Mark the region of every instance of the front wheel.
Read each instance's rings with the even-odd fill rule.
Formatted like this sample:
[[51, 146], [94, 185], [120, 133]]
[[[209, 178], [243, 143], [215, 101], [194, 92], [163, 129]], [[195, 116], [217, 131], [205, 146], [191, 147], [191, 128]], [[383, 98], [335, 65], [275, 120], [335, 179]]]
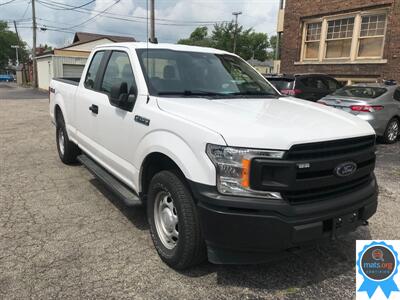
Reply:
[[147, 205], [147, 212], [151, 235], [155, 247], [161, 259], [172, 268], [177, 269], [184, 269], [201, 263], [206, 258], [206, 250], [194, 201], [188, 189], [183, 180], [175, 171], [162, 171], [153, 177], [150, 184]]
[[400, 132], [400, 123], [399, 119], [394, 118], [390, 120], [383, 136], [383, 142], [387, 144], [390, 144], [395, 143], [399, 136]]

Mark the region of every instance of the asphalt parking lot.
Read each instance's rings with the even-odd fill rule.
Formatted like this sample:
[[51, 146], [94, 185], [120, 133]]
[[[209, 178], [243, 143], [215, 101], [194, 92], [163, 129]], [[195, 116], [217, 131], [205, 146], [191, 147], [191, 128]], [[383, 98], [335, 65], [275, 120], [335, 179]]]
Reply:
[[237, 266], [218, 266], [207, 263], [190, 271], [176, 272], [162, 263], [153, 247], [149, 233], [144, 208], [127, 208], [111, 194], [82, 166], [65, 166], [58, 159], [55, 142], [55, 130], [48, 117], [48, 101], [45, 93], [33, 92], [29, 89], [17, 88], [12, 84], [0, 84], [0, 299], [100, 298], [171, 299], [347, 299], [355, 297], [355, 239], [400, 239], [400, 144], [378, 146], [377, 174], [381, 192], [377, 214], [371, 219], [369, 227], [361, 227], [357, 231], [338, 240], [277, 258], [272, 258], [269, 264]]

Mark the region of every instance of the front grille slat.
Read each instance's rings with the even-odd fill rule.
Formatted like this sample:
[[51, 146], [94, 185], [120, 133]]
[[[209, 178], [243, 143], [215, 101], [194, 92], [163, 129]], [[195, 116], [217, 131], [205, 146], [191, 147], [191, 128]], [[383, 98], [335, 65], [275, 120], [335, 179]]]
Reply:
[[[374, 177], [373, 172], [375, 165], [375, 135], [346, 139], [322, 142], [293, 145], [285, 155], [282, 169], [278, 168], [268, 160], [256, 162], [252, 179], [253, 181], [253, 186], [260, 190], [269, 190], [281, 192], [283, 198], [293, 205], [302, 204], [318, 201], [323, 201], [355, 192], [370, 185]], [[340, 177], [336, 175], [334, 171], [336, 167], [345, 162], [353, 162], [357, 164], [357, 169], [355, 173], [347, 177]], [[284, 184], [278, 188], [270, 183], [273, 177], [271, 174], [279, 175]], [[309, 168], [301, 168], [297, 167], [299, 163], [309, 163]]]
[[354, 192], [355, 191], [370, 184], [372, 180], [371, 174], [363, 177], [340, 185], [336, 185], [315, 189], [296, 191], [285, 192], [284, 195], [286, 199], [295, 204], [313, 201], [317, 199], [318, 200], [323, 200], [338, 196], [350, 191]]
[[290, 160], [313, 159], [325, 157], [334, 156], [357, 152], [361, 150], [370, 148], [374, 148], [375, 144], [375, 138], [376, 137], [372, 136], [365, 137], [335, 141], [330, 141], [317, 143], [301, 144], [292, 146], [286, 158]]

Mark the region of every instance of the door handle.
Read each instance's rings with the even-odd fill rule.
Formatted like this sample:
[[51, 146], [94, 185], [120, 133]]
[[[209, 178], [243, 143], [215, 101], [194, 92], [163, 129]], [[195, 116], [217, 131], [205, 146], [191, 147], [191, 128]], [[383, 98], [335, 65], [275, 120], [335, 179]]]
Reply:
[[91, 111], [93, 112], [91, 113], [98, 114], [98, 106], [93, 104], [89, 107], [90, 112]]

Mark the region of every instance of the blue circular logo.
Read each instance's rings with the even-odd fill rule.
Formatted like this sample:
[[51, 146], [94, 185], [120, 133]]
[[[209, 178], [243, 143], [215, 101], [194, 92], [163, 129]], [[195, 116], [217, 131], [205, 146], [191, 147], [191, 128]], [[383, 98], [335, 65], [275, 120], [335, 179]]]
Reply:
[[362, 284], [358, 290], [359, 292], [366, 291], [369, 297], [372, 297], [378, 287], [380, 287], [387, 298], [390, 297], [391, 292], [395, 291], [399, 291], [399, 289], [394, 281], [394, 277], [398, 270], [398, 255], [393, 246], [389, 245], [384, 242], [373, 242], [370, 244], [365, 246], [362, 251], [358, 253], [357, 265], [358, 267], [358, 272], [363, 276], [364, 280]]

